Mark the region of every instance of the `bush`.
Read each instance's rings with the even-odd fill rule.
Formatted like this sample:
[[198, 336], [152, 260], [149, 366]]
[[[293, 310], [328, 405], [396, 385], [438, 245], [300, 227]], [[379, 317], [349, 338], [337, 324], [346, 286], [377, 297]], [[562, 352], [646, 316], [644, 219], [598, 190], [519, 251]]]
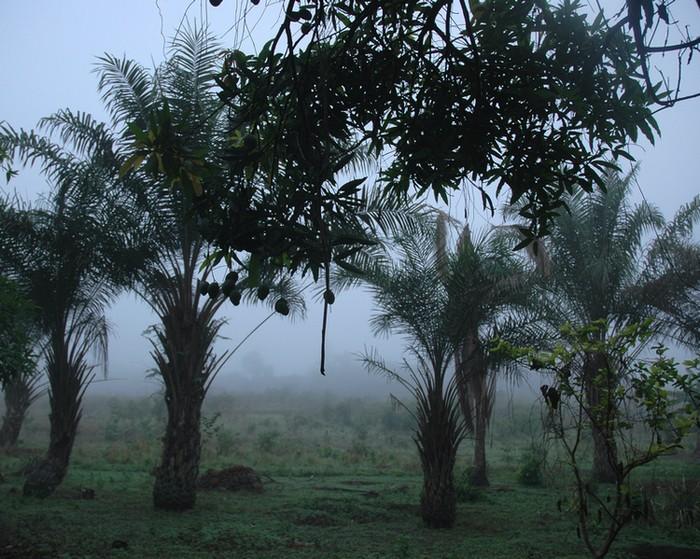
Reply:
[[518, 483], [528, 486], [543, 486], [542, 460], [541, 457], [537, 456], [535, 452], [529, 451], [521, 456], [517, 477]]

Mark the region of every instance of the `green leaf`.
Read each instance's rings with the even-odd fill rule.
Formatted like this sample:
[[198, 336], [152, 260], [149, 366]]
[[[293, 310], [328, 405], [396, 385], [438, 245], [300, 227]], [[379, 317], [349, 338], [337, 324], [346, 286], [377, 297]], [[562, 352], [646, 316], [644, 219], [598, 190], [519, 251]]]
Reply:
[[137, 169], [142, 163], [146, 156], [142, 153], [136, 153], [127, 159], [124, 163], [120, 168], [119, 173], [119, 178], [123, 178], [127, 173], [134, 169]]

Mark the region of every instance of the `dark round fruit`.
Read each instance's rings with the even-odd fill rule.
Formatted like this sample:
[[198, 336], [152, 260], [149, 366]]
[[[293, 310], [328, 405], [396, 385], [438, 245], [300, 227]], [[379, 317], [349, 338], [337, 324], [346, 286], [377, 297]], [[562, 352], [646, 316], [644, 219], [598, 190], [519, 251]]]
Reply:
[[220, 287], [218, 283], [217, 282], [213, 282], [209, 284], [209, 286], [208, 293], [211, 298], [217, 298], [220, 292]]
[[231, 302], [234, 306], [238, 306], [240, 304], [241, 300], [241, 292], [237, 290], [235, 290], [230, 294], [229, 298]]
[[289, 314], [290, 310], [288, 302], [283, 298], [281, 298], [276, 301], [274, 308], [276, 312], [284, 316], [286, 316]]
[[308, 21], [312, 19], [312, 14], [310, 10], [306, 8], [302, 8], [298, 13], [299, 17], [303, 20]]
[[261, 0], [251, 0], [251, 1], [254, 5], [258, 5], [260, 1]]
[[201, 281], [199, 285], [199, 291], [200, 295], [204, 296], [207, 295], [209, 288], [209, 283], [205, 281]]
[[222, 0], [209, 0], [210, 4], [215, 7], [218, 7], [222, 2]]
[[328, 289], [324, 292], [324, 301], [329, 305], [333, 305], [335, 301], [335, 296], [332, 290]]
[[268, 286], [260, 286], [257, 291], [257, 295], [260, 300], [264, 300], [269, 294], [270, 290]]
[[222, 283], [221, 287], [221, 291], [224, 297], [228, 297], [235, 287], [235, 284], [226, 280]]
[[237, 283], [239, 275], [237, 271], [232, 271], [227, 274], [225, 281], [229, 281], [235, 285]]
[[311, 31], [313, 27], [311, 23], [306, 22], [302, 24], [301, 29], [302, 33], [307, 34]]

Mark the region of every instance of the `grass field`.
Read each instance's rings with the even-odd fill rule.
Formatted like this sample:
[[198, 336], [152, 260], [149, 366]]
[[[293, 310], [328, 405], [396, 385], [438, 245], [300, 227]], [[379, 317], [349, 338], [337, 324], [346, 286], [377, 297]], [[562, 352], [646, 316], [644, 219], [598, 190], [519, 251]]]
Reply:
[[[569, 492], [567, 471], [549, 448], [541, 486], [522, 486], [520, 473], [531, 459], [538, 433], [531, 407], [523, 405], [497, 411], [489, 453], [492, 487], [479, 491], [462, 482], [471, 445], [464, 444], [457, 473], [461, 500], [454, 529], [437, 531], [424, 528], [418, 510], [421, 478], [406, 416], [392, 410], [386, 402], [364, 402], [270, 394], [238, 399], [222, 396], [209, 402], [205, 411], [203, 469], [241, 464], [254, 467], [266, 480], [263, 493], [200, 491], [195, 510], [183, 513], [156, 512], [151, 505], [152, 469], [158, 458], [158, 429], [163, 418], [156, 399], [89, 401], [69, 476], [53, 497], [40, 501], [21, 497], [22, 476], [14, 474], [45, 441], [44, 405], [38, 405], [27, 428], [22, 451], [0, 455], [0, 471], [6, 480], [0, 486], [0, 557], [123, 558], [197, 557], [273, 558], [282, 557], [350, 558], [583, 558], [588, 556], [577, 536], [574, 518], [565, 505]], [[682, 512], [697, 505], [700, 466], [688, 453], [670, 457], [645, 468], [635, 481], [662, 488], [654, 498], [656, 522], [636, 521], [624, 530], [609, 557], [631, 557], [634, 546], [665, 545], [700, 549], [700, 531]], [[95, 499], [80, 498], [83, 487], [95, 490]]]

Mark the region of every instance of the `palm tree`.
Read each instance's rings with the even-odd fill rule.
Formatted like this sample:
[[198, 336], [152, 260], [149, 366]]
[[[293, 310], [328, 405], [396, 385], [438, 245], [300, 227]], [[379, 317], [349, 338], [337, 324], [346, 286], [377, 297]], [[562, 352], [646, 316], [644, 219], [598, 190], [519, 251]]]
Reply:
[[[230, 354], [215, 355], [212, 347], [223, 322], [215, 318], [221, 306], [230, 299], [236, 306], [240, 300], [265, 299], [283, 314], [303, 309], [303, 300], [291, 279], [256, 262], [242, 267], [240, 280], [236, 271], [214, 281], [221, 273], [208, 255], [208, 248], [200, 233], [206, 224], [194, 222], [195, 199], [189, 190], [175, 186], [157, 170], [134, 164], [134, 137], [148, 137], [148, 126], [164, 125], [159, 131], [178, 144], [178, 150], [201, 163], [191, 177], [207, 190], [231, 180], [230, 164], [224, 159], [228, 152], [227, 119], [211, 89], [220, 50], [215, 40], [202, 28], [185, 28], [173, 39], [169, 58], [153, 74], [132, 60], [103, 55], [96, 68], [103, 99], [111, 115], [111, 124], [97, 123], [89, 115], [63, 110], [43, 120], [41, 124], [94, 164], [98, 163], [103, 174], [102, 190], [114, 190], [128, 197], [132, 217], [137, 223], [130, 235], [147, 241], [131, 287], [159, 318], [152, 331], [152, 356], [164, 384], [168, 419], [153, 491], [155, 507], [178, 510], [194, 507], [201, 445], [200, 432], [201, 407], [211, 382]], [[158, 157], [169, 157], [159, 151]]]
[[[700, 275], [697, 246], [694, 250], [687, 241], [694, 225], [700, 218], [700, 196], [684, 207], [668, 225], [659, 211], [646, 203], [631, 207], [629, 196], [634, 177], [633, 172], [624, 177], [613, 174], [607, 176], [606, 189], [589, 194], [580, 191], [564, 200], [569, 210], [557, 217], [546, 245], [552, 263], [550, 276], [544, 284], [544, 307], [550, 310], [549, 323], [554, 329], [567, 322], [578, 328], [604, 319], [615, 332], [623, 325], [649, 317], [660, 318], [660, 333], [672, 335], [679, 332], [677, 317], [683, 316], [690, 300], [696, 297]], [[597, 481], [615, 481], [616, 458], [612, 427], [616, 411], [606, 404], [605, 393], [619, 382], [618, 378], [597, 379], [598, 372], [610, 369], [603, 366], [607, 356], [591, 353], [582, 361], [588, 383], [587, 395], [590, 407], [603, 415], [594, 423], [603, 427], [593, 430], [593, 476]], [[646, 236], [655, 232], [658, 236], [653, 243], [646, 243]], [[601, 331], [601, 338], [610, 335]], [[683, 330], [689, 336], [692, 330]]]
[[397, 239], [393, 248], [380, 257], [365, 261], [362, 269], [346, 272], [340, 281], [360, 281], [368, 287], [374, 296], [377, 311], [371, 322], [376, 332], [398, 333], [407, 339], [407, 351], [411, 359], [404, 359], [404, 373], [394, 371], [376, 354], [366, 354], [363, 359], [368, 370], [385, 375], [401, 384], [415, 399], [415, 406], [405, 405], [416, 422], [415, 442], [420, 456], [423, 472], [423, 488], [421, 496], [421, 514], [426, 525], [435, 528], [452, 527], [456, 516], [456, 496], [453, 479], [453, 472], [458, 449], [467, 432], [467, 425], [460, 411], [456, 377], [450, 374], [450, 365], [455, 353], [459, 338], [460, 313], [451, 294], [461, 292], [459, 287], [444, 281], [441, 268], [446, 264], [437, 254], [434, 235], [409, 235]]
[[0, 448], [16, 446], [23, 422], [29, 407], [41, 394], [40, 380], [41, 372], [37, 365], [34, 348], [37, 338], [35, 319], [35, 310], [14, 283], [0, 276], [0, 332], [0, 386], [4, 392], [5, 412], [0, 429]]
[[[493, 229], [473, 238], [468, 225], [463, 228], [454, 254], [448, 256], [455, 262], [448, 271], [459, 278], [442, 277], [444, 282], [460, 286], [463, 291], [452, 295], [462, 311], [462, 323], [458, 326], [463, 335], [455, 353], [455, 375], [458, 380], [459, 401], [467, 422], [472, 427], [474, 436], [474, 455], [470, 482], [476, 486], [487, 486], [486, 436], [495, 400], [497, 379], [517, 373], [514, 363], [489, 350], [494, 341], [499, 338], [522, 344], [531, 343], [538, 336], [532, 326], [538, 319], [533, 310], [533, 276], [523, 260], [512, 251], [512, 236], [503, 230]], [[441, 217], [438, 222], [438, 249], [447, 259], [446, 245], [445, 219]]]
[[[700, 245], [693, 237], [694, 228], [697, 224], [697, 216], [698, 196], [693, 201], [682, 206], [671, 221], [654, 240], [647, 256], [645, 270], [645, 279], [639, 289], [639, 296], [648, 301], [655, 308], [662, 330], [674, 340], [700, 355]], [[700, 459], [700, 426], [697, 426], [694, 455]]]
[[24, 487], [24, 494], [45, 497], [52, 493], [66, 474], [81, 415], [82, 398], [94, 374], [89, 354], [96, 349], [106, 362], [108, 324], [103, 312], [120, 287], [128, 282], [124, 256], [130, 243], [122, 233], [129, 216], [115, 204], [115, 197], [95, 188], [101, 177], [91, 166], [75, 160], [71, 154], [45, 140], [26, 134], [15, 134], [7, 130], [6, 138], [16, 156], [25, 161], [41, 161], [43, 170], [55, 183], [55, 189], [42, 206], [21, 208], [11, 206], [5, 200], [0, 203], [0, 272], [20, 286], [36, 309], [38, 326], [46, 341], [43, 345], [42, 357], [46, 365], [51, 410], [49, 447], [45, 459], [28, 475]]
[[[473, 239], [468, 226], [463, 227], [456, 249], [448, 250], [447, 218], [441, 213], [426, 226], [397, 237], [383, 252], [357, 262], [361, 269], [341, 276], [341, 280], [363, 282], [371, 288], [380, 311], [373, 319], [376, 331], [397, 331], [407, 336], [417, 365], [404, 364], [408, 376], [394, 372], [375, 356], [366, 356], [365, 361], [371, 370], [383, 373], [398, 381], [413, 394], [419, 404], [415, 415], [418, 435], [416, 439], [424, 470], [423, 514], [426, 524], [433, 526], [451, 525], [455, 518], [451, 503], [453, 454], [468, 431], [474, 432], [475, 442], [473, 482], [478, 485], [487, 485], [485, 444], [487, 428], [493, 406], [497, 373], [515, 373], [515, 368], [505, 359], [488, 351], [492, 341], [502, 337], [519, 344], [531, 342], [538, 332], [529, 326], [538, 319], [530, 309], [533, 280], [525, 262], [512, 252], [512, 236], [506, 231], [493, 229]], [[455, 375], [448, 375], [449, 363], [454, 358]], [[457, 422], [452, 413], [461, 407], [462, 419]]]

